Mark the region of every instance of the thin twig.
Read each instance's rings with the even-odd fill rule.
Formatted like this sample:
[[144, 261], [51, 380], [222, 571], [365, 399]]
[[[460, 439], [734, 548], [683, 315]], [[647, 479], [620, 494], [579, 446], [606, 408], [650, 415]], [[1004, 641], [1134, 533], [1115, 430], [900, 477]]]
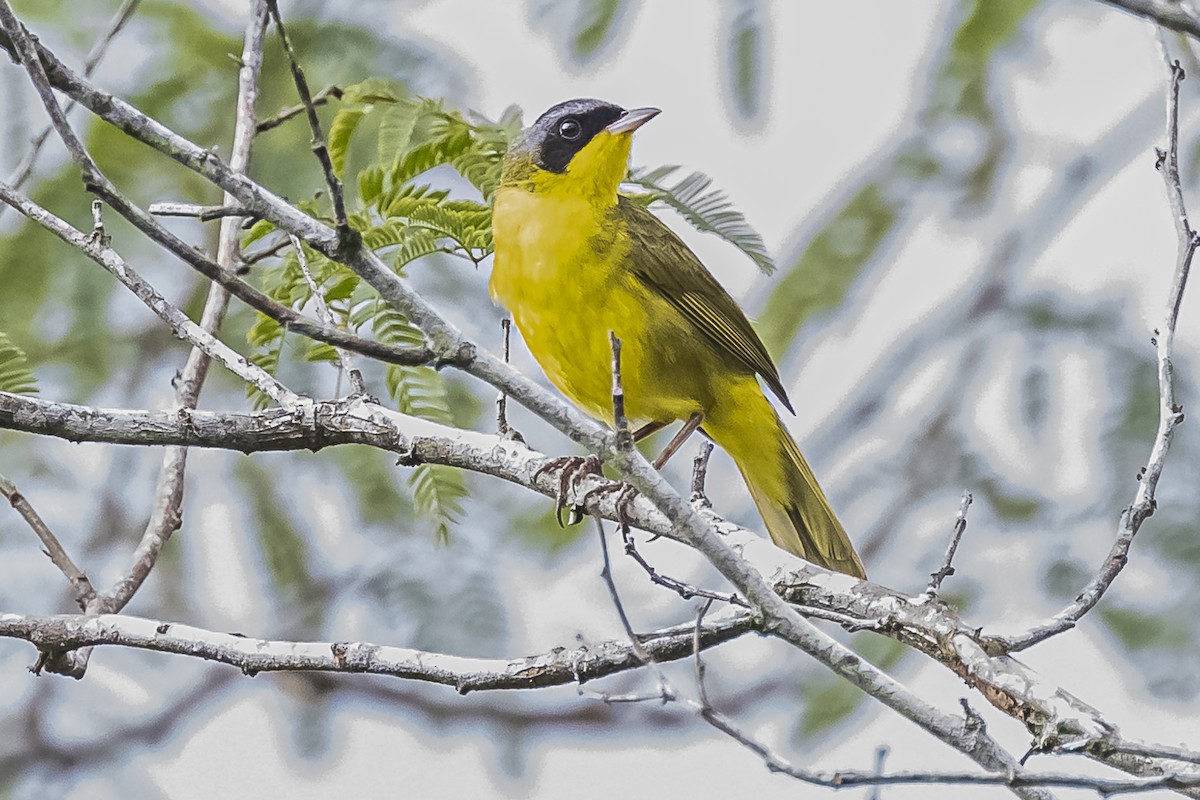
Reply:
[[[880, 775], [884, 775], [884, 768], [886, 759], [889, 753], [889, 748], [885, 745], [881, 745], [876, 749], [875, 758], [875, 774]], [[876, 785], [869, 794], [867, 800], [882, 800], [882, 791], [880, 785]]]
[[1166, 149], [1157, 151], [1156, 166], [1162, 174], [1177, 235], [1177, 254], [1173, 278], [1162, 321], [1151, 340], [1155, 347], [1160, 401], [1158, 426], [1148, 460], [1141, 474], [1133, 502], [1120, 516], [1117, 539], [1097, 574], [1081, 591], [1074, 601], [1049, 620], [1017, 636], [994, 639], [989, 649], [1011, 652], [1023, 650], [1071, 628], [1097, 604], [1127, 563], [1130, 547], [1143, 522], [1153, 514], [1157, 505], [1155, 493], [1176, 428], [1183, 420], [1182, 407], [1176, 403], [1174, 393], [1173, 339], [1193, 257], [1200, 242], [1188, 219], [1179, 173], [1178, 150], [1178, 112], [1179, 86], [1185, 75], [1178, 62], [1169, 63], [1170, 76], [1167, 94]]
[[614, 430], [616, 434], [616, 448], [622, 450], [629, 451], [633, 450], [633, 438], [630, 432], [625, 412], [625, 402], [621, 369], [621, 360], [622, 342], [613, 331], [609, 331], [612, 359], [611, 365], [612, 385], [612, 401], [614, 424]]
[[[329, 327], [337, 327], [337, 322], [325, 298], [323, 287], [314, 279], [301, 240], [293, 235], [290, 239], [296, 254], [301, 271], [313, 295], [318, 317]], [[334, 348], [340, 369], [348, 376], [353, 394], [366, 394], [366, 389], [362, 374], [355, 366], [350, 353], [340, 348]]]
[[[245, 208], [236, 205], [207, 205], [173, 202], [154, 202], [147, 209], [151, 215], [161, 216], [195, 218], [203, 222], [211, 221], [228, 217], [235, 217], [242, 218], [250, 216]], [[231, 168], [236, 159], [231, 156]]]
[[694, 629], [693, 648], [694, 669], [699, 701], [704, 708], [711, 708], [708, 696], [705, 680], [705, 667], [701, 655], [702, 650], [701, 643], [701, 636], [703, 628], [703, 619], [712, 606], [713, 600], [709, 598], [698, 610]]
[[[654, 697], [665, 703], [675, 699], [677, 695], [652, 657], [643, 645], [641, 639], [634, 631], [619, 595], [612, 573], [606, 534], [602, 519], [596, 515], [595, 520], [602, 551], [603, 563], [601, 575], [607, 587], [623, 628], [637, 656], [655, 675], [658, 685], [658, 694]], [[605, 697], [607, 702], [614, 702], [614, 697]]]
[[748, 603], [734, 593], [721, 593], [700, 588], [660, 573], [640, 554], [632, 536], [625, 536], [624, 552], [640, 565], [654, 583], [677, 593], [683, 600], [690, 600], [698, 597], [707, 599], [711, 601], [719, 601], [742, 607], [749, 607]]
[[310, 90], [305, 76], [284, 26], [276, 0], [267, 0], [267, 5], [289, 63], [295, 86], [306, 113], [312, 136], [311, 143], [312, 149], [321, 167], [333, 204], [335, 223], [339, 238], [344, 242], [348, 241], [352, 233], [348, 222], [342, 182], [336, 175]]
[[1200, 39], [1200, 20], [1181, 4], [1176, 2], [1163, 2], [1159, 0], [1101, 0], [1101, 1], [1129, 12], [1152, 20], [1165, 27], [1188, 35], [1194, 38]]
[[97, 593], [87, 576], [77, 567], [48, 526], [12, 481], [0, 474], [0, 493], [22, 517], [37, 536], [44, 547], [44, 551], [51, 561], [63, 573], [69, 583], [77, 603], [82, 610]]
[[[111, 43], [136, 12], [142, 0], [126, 0], [114, 16], [106, 33], [94, 46], [84, 62], [83, 76], [90, 77], [106, 54]], [[30, 150], [6, 181], [13, 189], [20, 189], [32, 173], [41, 150], [54, 128], [53, 124], [47, 124], [32, 138]], [[77, 104], [75, 100], [69, 100], [63, 112], [68, 115]], [[1, 217], [8, 206], [0, 206]]]
[[[521, 433], [510, 425], [507, 418], [507, 406], [508, 396], [505, 391], [500, 390], [496, 398], [497, 418], [497, 432], [503, 437], [521, 442], [525, 441]], [[505, 364], [509, 363], [510, 355], [511, 318], [505, 317], [501, 322], [503, 341], [502, 357]]]
[[953, 528], [952, 538], [942, 563], [938, 570], [931, 574], [931, 580], [925, 591], [928, 596], [932, 597], [937, 595], [944, 580], [955, 573], [952, 563], [962, 537], [967, 527], [967, 514], [973, 498], [970, 492], [964, 490]]
[[[256, 127], [256, 134], [260, 134], [270, 130], [306, 112], [306, 106], [302, 103], [282, 110], [275, 115], [259, 122]], [[342, 89], [334, 84], [317, 92], [312, 98], [312, 103], [314, 107], [327, 104], [331, 98], [341, 100], [343, 93]]]
[[189, 318], [130, 267], [116, 251], [93, 240], [92, 236], [82, 233], [44, 209], [12, 191], [7, 185], [0, 183], [0, 200], [12, 206], [82, 252], [113, 275], [161, 319], [168, 324], [177, 336], [202, 349], [242, 380], [253, 385], [281, 406], [296, 407], [302, 403], [302, 399], [272, 376], [218, 340]]

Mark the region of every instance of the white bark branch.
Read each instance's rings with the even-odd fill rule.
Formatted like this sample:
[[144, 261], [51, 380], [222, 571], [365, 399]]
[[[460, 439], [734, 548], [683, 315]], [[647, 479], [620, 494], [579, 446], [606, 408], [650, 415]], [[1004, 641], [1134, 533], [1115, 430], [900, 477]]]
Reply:
[[[239, 668], [246, 675], [277, 671], [313, 671], [375, 674], [446, 685], [463, 694], [473, 691], [537, 688], [577, 684], [643, 666], [634, 646], [627, 640], [615, 640], [566, 648], [555, 648], [543, 654], [513, 659], [471, 658], [361, 642], [299, 642], [262, 639], [212, 631], [172, 622], [116, 614], [41, 616], [0, 613], [0, 637], [25, 640], [47, 653], [101, 645], [120, 646], [212, 660]], [[689, 658], [693, 655], [695, 627], [691, 622], [640, 636], [640, 644], [655, 660], [663, 662]], [[749, 612], [733, 610], [711, 616], [700, 634], [703, 647], [712, 647], [755, 629]]]
[[[996, 648], [995, 640], [961, 619], [947, 604], [922, 592], [912, 596], [820, 568], [796, 558], [755, 533], [717, 517], [701, 503], [699, 513], [716, 527], [725, 543], [751, 568], [768, 577], [773, 590], [799, 610], [836, 614], [838, 619], [877, 631], [918, 650], [947, 667], [997, 707], [1026, 726], [1038, 751], [1082, 752], [1107, 764], [1145, 770], [1134, 774], [1162, 774], [1179, 769], [1169, 759], [1134, 748], [1100, 712]], [[278, 408], [247, 415], [194, 411], [181, 415], [164, 412], [99, 409], [51, 402], [40, 398], [0, 393], [0, 427], [80, 441], [149, 445], [178, 444], [249, 451], [311, 449], [345, 443], [369, 444], [399, 454], [405, 464], [432, 463], [454, 466], [504, 479], [553, 498], [559, 486], [553, 473], [532, 478], [551, 459], [521, 443], [497, 435], [461, 430], [401, 414], [360, 398], [315, 404], [311, 418]], [[625, 508], [632, 524], [653, 534], [683, 541], [677, 528], [641, 496]], [[613, 520], [617, 517], [617, 492], [594, 492], [586, 510]], [[605, 478], [584, 476], [574, 494], [577, 500], [609, 482]], [[851, 653], [842, 668], [851, 673], [870, 666]], [[847, 657], [840, 650], [830, 649], [821, 658]], [[877, 672], [867, 669], [862, 681], [880, 680]], [[895, 690], [890, 680], [868, 692]], [[892, 698], [903, 703], [903, 693]]]

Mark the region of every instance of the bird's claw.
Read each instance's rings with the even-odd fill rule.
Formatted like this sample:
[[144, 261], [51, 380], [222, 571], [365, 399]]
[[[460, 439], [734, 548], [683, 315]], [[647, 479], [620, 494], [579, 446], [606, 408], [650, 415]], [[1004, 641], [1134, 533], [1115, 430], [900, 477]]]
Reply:
[[614, 492], [618, 494], [614, 504], [615, 515], [624, 541], [628, 545], [630, 541], [631, 524], [629, 517], [629, 508], [638, 495], [637, 489], [628, 483], [622, 482], [610, 482], [595, 488], [587, 492], [580, 501], [580, 506], [586, 506], [595, 496]]
[[[588, 475], [603, 475], [600, 459], [594, 455], [585, 456], [566, 456], [549, 460], [534, 473], [532, 481], [536, 482], [544, 473], [559, 470], [559, 483], [555, 501], [555, 516], [560, 527], [565, 527], [562, 515], [563, 509], [567, 506], [569, 495], [573, 494], [584, 477]], [[583, 519], [586, 496], [583, 501], [572, 505], [567, 524], [574, 525]]]

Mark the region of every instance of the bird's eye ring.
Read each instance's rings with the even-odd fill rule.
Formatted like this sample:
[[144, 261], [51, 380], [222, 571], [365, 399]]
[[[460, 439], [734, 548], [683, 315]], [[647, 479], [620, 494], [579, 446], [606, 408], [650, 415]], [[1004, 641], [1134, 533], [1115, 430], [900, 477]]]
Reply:
[[572, 141], [579, 139], [582, 134], [582, 127], [576, 119], [572, 118], [567, 118], [560, 123], [558, 127], [558, 134], [563, 138], [567, 140]]

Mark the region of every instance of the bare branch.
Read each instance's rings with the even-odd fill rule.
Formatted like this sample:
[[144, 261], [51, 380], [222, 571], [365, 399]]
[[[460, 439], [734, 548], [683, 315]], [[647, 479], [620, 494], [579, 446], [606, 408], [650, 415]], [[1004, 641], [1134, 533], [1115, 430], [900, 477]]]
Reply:
[[56, 537], [33, 507], [13, 483], [4, 476], [0, 474], [0, 493], [23, 518], [42, 543], [46, 554], [67, 579], [77, 602], [82, 610], [97, 593], [89, 579], [74, 563]]
[[[243, 218], [248, 216], [246, 209], [236, 205], [201, 205], [188, 203], [170, 202], [157, 202], [151, 204], [148, 208], [149, 213], [156, 216], [162, 216], [195, 218], [202, 222], [211, 221], [228, 217], [234, 217]], [[231, 169], [236, 169], [235, 165], [238, 160], [235, 153], [231, 157]], [[243, 69], [249, 67], [244, 63]]]
[[1019, 635], [997, 640], [996, 644], [1009, 652], [1017, 652], [1070, 629], [1098, 603], [1127, 562], [1129, 549], [1143, 522], [1153, 514], [1156, 507], [1155, 493], [1176, 428], [1183, 421], [1183, 409], [1175, 402], [1173, 376], [1173, 342], [1182, 299], [1189, 275], [1191, 263], [1200, 240], [1189, 222], [1180, 181], [1178, 161], [1178, 108], [1179, 86], [1184, 77], [1184, 72], [1177, 61], [1169, 65], [1170, 78], [1167, 96], [1167, 149], [1158, 151], [1156, 166], [1162, 173], [1177, 233], [1177, 255], [1173, 278], [1162, 322], [1151, 341], [1156, 347], [1157, 369], [1160, 400], [1158, 426], [1147, 463], [1142, 472], [1132, 505], [1123, 510], [1119, 522], [1117, 539], [1097, 574], [1081, 591], [1074, 601], [1049, 620]]
[[14, 192], [6, 184], [0, 183], [0, 200], [12, 206], [82, 252], [113, 275], [171, 328], [178, 337], [201, 349], [238, 377], [262, 391], [282, 406], [293, 407], [301, 403], [301, 398], [269, 374], [231, 349], [188, 318], [182, 311], [173, 305], [130, 267], [118, 253], [97, 237], [82, 233], [51, 213]]
[[[115, 38], [136, 12], [142, 0], [126, 0], [115, 14], [105, 35], [95, 44], [85, 60], [83, 73], [84, 77], [90, 77], [106, 54], [109, 46]], [[7, 183], [15, 189], [19, 189], [30, 176], [42, 148], [54, 129], [53, 124], [48, 124], [32, 138], [30, 150], [8, 179]], [[65, 107], [64, 114], [69, 114], [77, 104], [73, 99]], [[0, 206], [0, 216], [2, 216], [6, 206]]]
[[[259, 639], [201, 629], [181, 624], [123, 615], [66, 615], [45, 617], [0, 613], [0, 637], [26, 640], [43, 650], [58, 651], [90, 646], [113, 645], [201, 658], [235, 666], [248, 676], [263, 672], [296, 670], [378, 674], [452, 686], [460, 692], [569, 685], [639, 668], [643, 663], [633, 644], [624, 640], [588, 644], [571, 649], [555, 648], [543, 654], [510, 660], [470, 658], [360, 642], [297, 642]], [[652, 659], [665, 662], [693, 657], [694, 627], [690, 622], [638, 637], [638, 647]], [[712, 647], [753, 630], [752, 618], [742, 611], [712, 616], [701, 634], [703, 648]]]
[[1165, 27], [1200, 39], [1200, 20], [1191, 14], [1185, 5], [1159, 0], [1102, 0], [1100, 1], [1133, 14], [1152, 20]]
[[[150, 519], [124, 574], [90, 611], [94, 613], [113, 613], [121, 610], [138, 590], [152, 570], [165, 543], [182, 524], [182, 508], [187, 452], [185, 446], [167, 448], [164, 454], [154, 494], [154, 502]], [[244, 172], [248, 167], [253, 134], [258, 83], [266, 24], [266, 14], [263, 0], [254, 0], [245, 33], [236, 106], [236, 115], [230, 165], [235, 172]], [[211, 359], [202, 348], [193, 347], [175, 383], [175, 414], [196, 408]], [[230, 298], [228, 290], [218, 284], [210, 284], [199, 327], [215, 336], [224, 318]], [[233, 274], [238, 248], [240, 219], [222, 219], [218, 245], [217, 265], [223, 274]], [[226, 205], [233, 200], [226, 194]]]
[[[1161, 762], [1131, 764], [1117, 755], [1124, 744], [1115, 727], [1098, 712], [1013, 658], [985, 649], [990, 639], [939, 600], [922, 594], [914, 598], [811, 565], [780, 549], [757, 534], [737, 526], [702, 508], [700, 513], [741, 556], [747, 568], [772, 577], [773, 588], [800, 611], [849, 627], [872, 628], [937, 660], [983, 694], [992, 704], [1028, 727], [1040, 750], [1075, 749], [1113, 766], [1169, 768]], [[310, 420], [281, 408], [241, 415], [194, 411], [182, 416], [166, 412], [107, 410], [55, 403], [39, 398], [0, 393], [0, 427], [81, 440], [135, 444], [176, 443], [241, 450], [317, 448], [347, 442], [370, 444], [397, 453], [406, 465], [436, 462], [498, 477], [553, 497], [558, 493], [557, 478], [539, 472], [550, 459], [522, 443], [494, 435], [452, 428], [395, 412], [360, 398], [314, 404]], [[679, 540], [687, 537], [640, 495], [621, 510], [613, 493], [593, 493], [594, 489], [612, 482], [590, 473], [581, 477], [576, 496], [591, 496], [585, 511], [615, 520], [623, 512], [634, 525], [655, 534]], [[868, 667], [867, 675], [856, 677], [878, 692], [892, 691], [892, 681]], [[821, 659], [840, 659], [843, 668], [853, 672], [862, 660], [839, 646]]]
[[703, 440], [697, 454], [693, 460], [693, 470], [691, 484], [691, 500], [693, 504], [701, 503], [710, 505], [705, 492], [705, 487], [708, 465], [714, 446], [711, 441]]
[[339, 238], [346, 242], [354, 233], [348, 222], [342, 183], [335, 172], [308, 83], [285, 29], [276, 0], [267, 0], [267, 5], [289, 63], [297, 92], [305, 109], [312, 136], [311, 143], [312, 149], [321, 167], [333, 203], [335, 222]]
[[955, 521], [952, 537], [942, 564], [937, 571], [931, 574], [931, 580], [926, 590], [926, 594], [933, 596], [938, 594], [944, 580], [955, 573], [952, 563], [955, 553], [967, 526], [967, 514], [972, 501], [972, 494], [968, 491], [964, 491], [961, 499], [960, 508]]
[[[281, 125], [297, 116], [306, 113], [307, 107], [304, 103], [283, 109], [275, 115], [259, 122], [256, 128], [256, 135], [261, 134]], [[315, 107], [327, 104], [331, 98], [340, 100], [343, 93], [341, 88], [334, 84], [319, 91], [313, 95], [311, 105]]]
[[[332, 328], [338, 327], [336, 321], [326, 301], [324, 290], [318, 282], [313, 278], [303, 246], [297, 237], [291, 235], [290, 240], [295, 251], [301, 271], [313, 295], [319, 318], [326, 325]], [[353, 394], [366, 394], [366, 388], [362, 375], [354, 366], [352, 358], [345, 349], [334, 347], [339, 368], [349, 377]]]

